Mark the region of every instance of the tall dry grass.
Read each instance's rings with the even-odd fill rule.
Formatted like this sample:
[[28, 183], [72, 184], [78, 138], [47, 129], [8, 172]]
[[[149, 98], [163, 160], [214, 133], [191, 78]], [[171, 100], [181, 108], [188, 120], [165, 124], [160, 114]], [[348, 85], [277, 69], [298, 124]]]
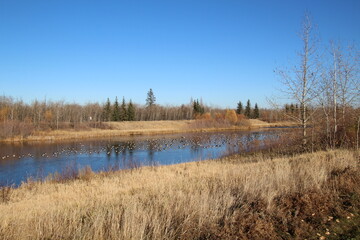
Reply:
[[[322, 194], [338, 192], [342, 182], [341, 175], [350, 172], [356, 177], [358, 168], [357, 155], [350, 151], [330, 151], [285, 158], [270, 158], [260, 155], [248, 157], [229, 157], [224, 159], [167, 166], [150, 167], [107, 173], [95, 174], [87, 169], [81, 173], [78, 180], [59, 183], [50, 178], [44, 182], [29, 182], [7, 193], [6, 201], [0, 201], [0, 239], [237, 239], [265, 239], [292, 238], [306, 233], [301, 233], [291, 227], [291, 220], [296, 214], [300, 216], [303, 206], [298, 206], [300, 213], [293, 212], [292, 208], [284, 202], [287, 196], [308, 196], [304, 199], [312, 198], [310, 193], [314, 193], [322, 199]], [[310, 219], [308, 225], [298, 225], [301, 227], [312, 226]], [[281, 236], [281, 230], [289, 235]], [[317, 209], [311, 210], [316, 213]]]

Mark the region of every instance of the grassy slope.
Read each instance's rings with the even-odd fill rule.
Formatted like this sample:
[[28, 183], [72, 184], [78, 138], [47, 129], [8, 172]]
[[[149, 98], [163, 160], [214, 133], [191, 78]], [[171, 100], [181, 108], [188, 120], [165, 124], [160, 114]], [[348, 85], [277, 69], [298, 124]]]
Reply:
[[[90, 171], [84, 171], [78, 180], [58, 183], [49, 180], [44, 183], [27, 183], [18, 188], [3, 193], [3, 203], [0, 199], [0, 239], [237, 239], [290, 239], [299, 238], [318, 239], [323, 236], [337, 238], [332, 229], [338, 227], [336, 220], [348, 217], [358, 219], [358, 214], [360, 188], [359, 187], [358, 154], [348, 151], [336, 151], [334, 152], [322, 152], [286, 158], [269, 159], [261, 155], [249, 157], [229, 157], [223, 160], [196, 162], [169, 166], [149, 167], [111, 173], [94, 174]], [[325, 235], [328, 230], [331, 235]]]
[[123, 122], [115, 122], [103, 123], [112, 129], [98, 129], [92, 128], [78, 131], [70, 130], [39, 131], [25, 138], [25, 139], [17, 137], [3, 140], [4, 141], [21, 141], [26, 140], [30, 141], [53, 140], [81, 139], [90, 138], [96, 138], [116, 136], [143, 135], [148, 135], [174, 133], [208, 131], [233, 130], [246, 130], [248, 129], [275, 126], [293, 125], [293, 123], [286, 122], [282, 123], [268, 123], [255, 119], [246, 120], [246, 124], [243, 126], [222, 125], [213, 127], [209, 126], [203, 126], [194, 120], [161, 121], [145, 121]]

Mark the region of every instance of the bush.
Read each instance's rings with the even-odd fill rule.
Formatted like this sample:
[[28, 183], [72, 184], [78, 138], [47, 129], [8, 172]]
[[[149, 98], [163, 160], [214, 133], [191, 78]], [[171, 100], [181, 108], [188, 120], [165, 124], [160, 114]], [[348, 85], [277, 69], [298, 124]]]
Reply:
[[225, 119], [227, 121], [232, 124], [236, 124], [238, 120], [237, 115], [235, 111], [236, 110], [226, 110]]
[[212, 117], [210, 113], [203, 113], [205, 114], [198, 115], [196, 116], [196, 120], [212, 120]]

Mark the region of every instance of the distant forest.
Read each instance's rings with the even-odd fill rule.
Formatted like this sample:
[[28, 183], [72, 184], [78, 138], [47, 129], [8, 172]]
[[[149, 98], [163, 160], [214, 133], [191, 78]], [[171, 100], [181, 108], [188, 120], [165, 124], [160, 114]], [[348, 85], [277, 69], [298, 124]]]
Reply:
[[[116, 98], [112, 100], [108, 98], [103, 104], [98, 102], [85, 104], [69, 103], [62, 101], [35, 100], [30, 103], [26, 103], [22, 100], [16, 100], [12, 97], [4, 96], [0, 96], [0, 138], [12, 137], [17, 135], [26, 136], [30, 134], [35, 130], [52, 130], [67, 129], [104, 128], [103, 122], [114, 121], [145, 121], [168, 120], [184, 120], [221, 117], [225, 118], [226, 113], [229, 109], [214, 108], [203, 104], [201, 100], [190, 100], [188, 104], [183, 104], [179, 106], [163, 106], [156, 103], [156, 96], [151, 88], [146, 97], [146, 104], [142, 105], [134, 103], [130, 100]], [[264, 110], [260, 111], [257, 104], [252, 108], [248, 99], [246, 107], [242, 108], [242, 103], [239, 102], [236, 109], [232, 109], [235, 115], [235, 112], [243, 118], [259, 118], [262, 111], [263, 116], [269, 120], [267, 117], [280, 114], [268, 114], [268, 110]], [[275, 121], [280, 120], [276, 117]]]

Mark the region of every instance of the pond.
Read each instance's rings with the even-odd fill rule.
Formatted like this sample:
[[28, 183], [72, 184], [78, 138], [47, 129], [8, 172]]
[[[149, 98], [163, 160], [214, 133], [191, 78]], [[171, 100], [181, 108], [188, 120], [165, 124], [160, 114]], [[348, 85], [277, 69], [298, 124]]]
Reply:
[[30, 178], [41, 179], [56, 172], [61, 172], [70, 167], [80, 169], [88, 166], [94, 171], [98, 171], [112, 169], [124, 169], [149, 165], [164, 165], [218, 158], [224, 155], [239, 152], [263, 148], [265, 141], [277, 139], [281, 131], [275, 130], [270, 131], [248, 131], [200, 133], [190, 133], [148, 136], [117, 137], [109, 139], [63, 142], [51, 142], [0, 143], [0, 186], [9, 185], [19, 186], [23, 182]]

